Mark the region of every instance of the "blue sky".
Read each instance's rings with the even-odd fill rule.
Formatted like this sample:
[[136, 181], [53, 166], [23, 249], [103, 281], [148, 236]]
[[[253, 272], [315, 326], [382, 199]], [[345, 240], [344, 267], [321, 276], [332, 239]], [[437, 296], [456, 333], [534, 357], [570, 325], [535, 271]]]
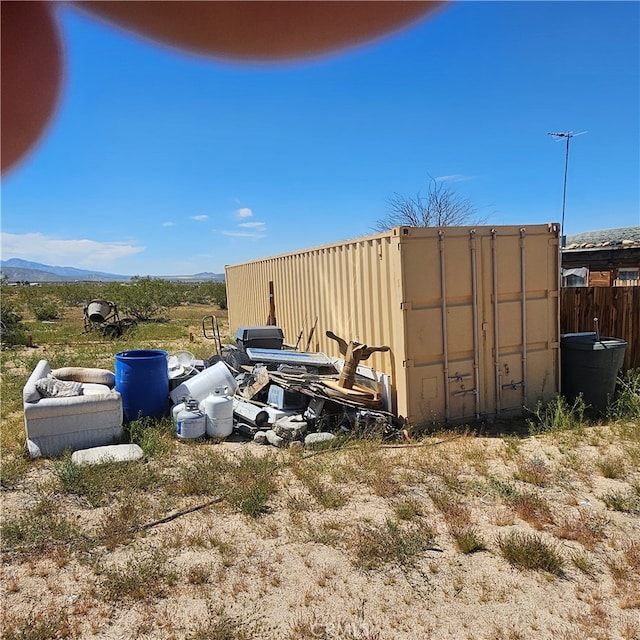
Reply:
[[427, 191], [430, 177], [443, 179], [463, 197], [469, 199], [489, 224], [535, 224], [561, 220], [565, 145], [546, 135], [552, 131], [589, 132], [571, 140], [566, 205], [565, 233], [640, 225], [640, 4], [636, 2], [456, 2], [422, 22], [385, 39], [318, 59], [276, 64], [244, 64], [192, 56], [148, 42], [62, 4], [57, 9], [66, 48], [65, 88], [52, 123], [34, 152], [2, 179], [2, 256], [131, 275], [172, 275], [222, 271], [226, 265], [368, 234], [387, 211], [387, 199], [396, 193], [408, 196]]

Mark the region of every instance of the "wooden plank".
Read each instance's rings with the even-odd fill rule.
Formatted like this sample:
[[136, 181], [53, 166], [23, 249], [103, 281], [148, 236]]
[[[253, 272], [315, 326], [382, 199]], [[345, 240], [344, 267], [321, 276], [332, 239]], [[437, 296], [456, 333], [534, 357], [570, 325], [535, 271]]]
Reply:
[[628, 286], [630, 287], [580, 287], [562, 288], [561, 293], [561, 304], [560, 315], [561, 333], [594, 331], [594, 318], [598, 317], [601, 335], [625, 339], [628, 344], [623, 365], [624, 369], [640, 367], [640, 287]]

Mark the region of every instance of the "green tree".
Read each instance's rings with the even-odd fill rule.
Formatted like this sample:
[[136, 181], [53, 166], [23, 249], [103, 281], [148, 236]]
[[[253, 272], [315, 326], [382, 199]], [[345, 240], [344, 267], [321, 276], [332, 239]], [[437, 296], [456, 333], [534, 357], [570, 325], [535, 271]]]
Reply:
[[6, 291], [7, 287], [2, 286], [2, 300], [0, 306], [0, 342], [5, 345], [25, 344], [26, 335], [24, 325], [22, 325], [22, 315], [19, 313], [15, 298]]
[[129, 283], [110, 286], [107, 290], [110, 295], [110, 299], [114, 301], [118, 307], [120, 314], [128, 315], [140, 320], [148, 320], [154, 317], [167, 312], [168, 310], [181, 304], [182, 299], [178, 285], [167, 280], [146, 277], [134, 276]]

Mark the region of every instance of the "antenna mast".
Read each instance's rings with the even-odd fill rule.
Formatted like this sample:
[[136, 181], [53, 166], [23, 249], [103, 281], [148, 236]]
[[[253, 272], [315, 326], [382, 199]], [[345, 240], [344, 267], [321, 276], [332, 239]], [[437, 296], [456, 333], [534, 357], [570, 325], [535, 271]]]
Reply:
[[576, 134], [570, 131], [566, 132], [550, 133], [547, 134], [558, 140], [564, 138], [566, 139], [566, 145], [565, 164], [563, 190], [562, 216], [561, 223], [561, 249], [564, 249], [566, 245], [566, 239], [564, 223], [565, 221], [565, 213], [566, 197], [567, 181], [569, 150], [570, 141], [572, 137], [586, 133], [586, 131]]

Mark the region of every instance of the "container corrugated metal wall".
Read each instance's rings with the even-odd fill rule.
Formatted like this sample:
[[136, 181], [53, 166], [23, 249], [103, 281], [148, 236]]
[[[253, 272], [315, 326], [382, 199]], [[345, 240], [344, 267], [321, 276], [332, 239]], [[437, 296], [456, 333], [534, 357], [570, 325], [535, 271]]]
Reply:
[[283, 328], [287, 344], [295, 344], [300, 330], [304, 328], [299, 348], [304, 349], [311, 326], [318, 320], [310, 348], [338, 356], [337, 344], [324, 336], [328, 328], [341, 337], [373, 345], [389, 345], [391, 352], [375, 354], [365, 363], [392, 376], [396, 411], [414, 425], [441, 419], [454, 421], [520, 410], [524, 404], [531, 406], [539, 399], [549, 399], [557, 393], [559, 384], [558, 225], [531, 226], [418, 228], [398, 227], [382, 234], [228, 267], [226, 273], [230, 327], [265, 324], [269, 311], [269, 290], [273, 282], [277, 324]]

